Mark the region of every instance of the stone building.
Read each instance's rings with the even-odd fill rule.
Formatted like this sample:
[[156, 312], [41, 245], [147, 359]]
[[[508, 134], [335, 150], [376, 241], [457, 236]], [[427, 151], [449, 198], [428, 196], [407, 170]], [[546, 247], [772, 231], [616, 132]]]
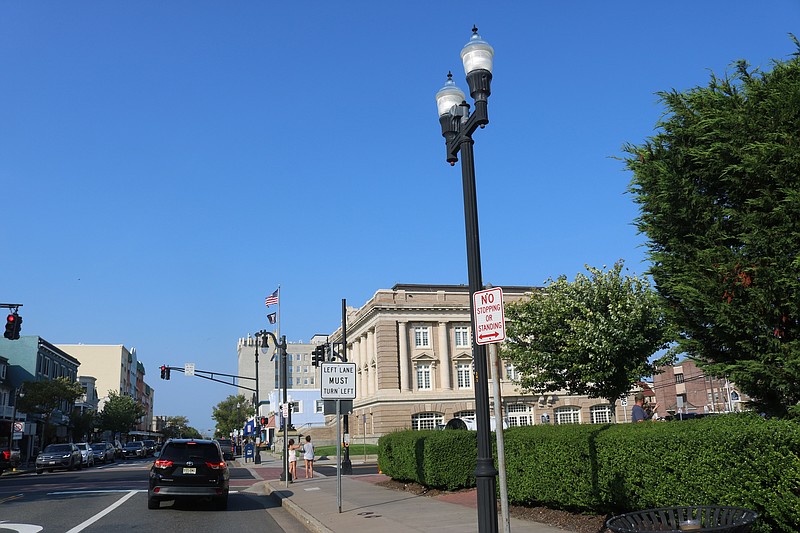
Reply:
[[[378, 290], [371, 299], [358, 309], [349, 308], [347, 314], [347, 360], [357, 364], [357, 388], [350, 425], [350, 435], [371, 440], [394, 430], [436, 428], [454, 417], [467, 418], [475, 416], [475, 400], [469, 289], [463, 285], [432, 285], [398, 284], [391, 288]], [[604, 423], [612, 420], [609, 401], [562, 393], [535, 395], [521, 391], [515, 383], [516, 373], [513, 366], [501, 361], [499, 372], [503, 413], [509, 426], [530, 425], [544, 423]], [[505, 304], [529, 297], [534, 287], [503, 286]], [[332, 342], [341, 344], [343, 332], [340, 328], [329, 336]], [[626, 421], [630, 412], [617, 406], [617, 421]], [[490, 398], [493, 384], [489, 381]]]

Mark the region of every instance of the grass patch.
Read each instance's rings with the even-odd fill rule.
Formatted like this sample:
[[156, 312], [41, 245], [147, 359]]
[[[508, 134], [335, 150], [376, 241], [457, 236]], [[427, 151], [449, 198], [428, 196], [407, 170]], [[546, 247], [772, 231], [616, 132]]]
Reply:
[[[350, 454], [351, 458], [366, 455], [378, 455], [378, 446], [373, 444], [351, 444], [350, 449]], [[335, 445], [329, 446], [321, 446], [315, 447], [316, 456], [336, 457], [337, 450]], [[344, 450], [342, 447], [342, 455], [344, 455]], [[298, 454], [300, 454], [301, 450], [298, 450]]]

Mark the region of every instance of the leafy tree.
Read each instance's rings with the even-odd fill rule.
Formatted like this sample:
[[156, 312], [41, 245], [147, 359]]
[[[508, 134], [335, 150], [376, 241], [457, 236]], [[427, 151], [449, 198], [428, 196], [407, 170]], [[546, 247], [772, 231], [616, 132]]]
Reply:
[[664, 358], [649, 364], [648, 359], [657, 351], [667, 347], [671, 334], [658, 298], [646, 279], [622, 274], [623, 262], [619, 260], [612, 269], [603, 270], [586, 266], [590, 275], [578, 274], [572, 283], [563, 276], [554, 281], [550, 279], [544, 289], [533, 294], [530, 299], [508, 304], [505, 309], [508, 322], [506, 343], [502, 347], [502, 357], [513, 364], [520, 373], [519, 383], [523, 389], [539, 394], [564, 390], [574, 394], [585, 394], [592, 398], [606, 398], [612, 403], [612, 415], [618, 399], [626, 395], [635, 381], [654, 373], [656, 366], [666, 363]]
[[248, 418], [254, 411], [253, 404], [242, 395], [231, 395], [214, 407], [212, 416], [217, 423], [215, 432], [215, 436], [227, 438], [234, 429], [241, 429]]
[[79, 408], [74, 408], [70, 418], [70, 424], [72, 439], [75, 442], [88, 441], [93, 433], [96, 424], [97, 414], [94, 410], [88, 410], [81, 412]]
[[634, 173], [630, 189], [640, 209], [638, 229], [647, 236], [652, 278], [667, 304], [668, 314], [681, 330], [678, 350], [690, 355], [709, 374], [728, 377], [755, 400], [756, 407], [769, 414], [783, 415], [792, 410], [800, 416], [800, 191], [800, 42], [792, 36], [798, 51], [790, 61], [774, 61], [770, 72], [760, 73], [739, 60], [733, 74], [720, 79], [712, 74], [707, 87], [658, 93], [666, 111], [656, 135], [638, 146], [627, 145], [626, 165]]
[[71, 409], [73, 403], [84, 393], [81, 385], [64, 377], [60, 377], [51, 380], [29, 381], [23, 383], [25, 394], [18, 398], [18, 409], [28, 414], [36, 414], [41, 415], [43, 422], [43, 442], [48, 442], [49, 436], [50, 419], [55, 411]]
[[171, 417], [167, 417], [165, 426], [161, 432], [165, 438], [198, 438], [201, 436], [198, 430], [188, 425], [189, 421], [187, 417], [183, 416], [175, 416]]
[[114, 391], [109, 391], [108, 399], [99, 414], [99, 427], [103, 430], [107, 430], [113, 433], [127, 433], [146, 412], [143, 406], [131, 397], [122, 395]]

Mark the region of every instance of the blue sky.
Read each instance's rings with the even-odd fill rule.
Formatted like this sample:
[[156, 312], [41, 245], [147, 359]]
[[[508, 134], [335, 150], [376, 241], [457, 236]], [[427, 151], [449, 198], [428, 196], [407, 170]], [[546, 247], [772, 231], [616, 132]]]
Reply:
[[632, 225], [637, 210], [625, 191], [631, 177], [618, 159], [626, 142], [639, 143], [652, 134], [662, 111], [654, 92], [705, 85], [711, 71], [722, 76], [738, 58], [768, 69], [771, 59], [786, 59], [795, 51], [788, 32], [800, 33], [798, 1], [550, 2], [267, 2], [263, 1], [71, 2], [0, 1], [0, 175], [4, 225], [0, 302], [23, 303], [23, 335], [38, 335], [54, 343], [110, 343], [135, 347], [155, 391], [157, 415], [186, 415], [201, 432], [214, 427], [210, 409], [235, 389], [175, 373], [169, 382], [159, 380], [158, 365], [194, 362], [199, 369], [236, 374], [236, 339], [266, 327], [265, 295], [282, 286], [281, 331], [291, 343], [339, 327], [342, 300], [359, 307], [378, 290], [399, 283], [467, 283], [460, 167], [448, 166], [433, 98], [451, 69], [460, 88], [467, 90], [459, 54], [474, 23], [496, 50], [489, 125], [474, 136], [484, 283], [539, 285], [564, 273], [571, 279], [587, 264], [602, 267], [622, 258], [636, 274], [645, 271], [643, 240]]

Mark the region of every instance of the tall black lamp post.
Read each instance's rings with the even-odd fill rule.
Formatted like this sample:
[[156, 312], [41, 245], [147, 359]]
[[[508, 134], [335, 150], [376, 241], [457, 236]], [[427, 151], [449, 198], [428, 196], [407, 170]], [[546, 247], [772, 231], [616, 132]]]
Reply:
[[[257, 436], [260, 438], [261, 434], [260, 415], [259, 373], [259, 347], [262, 347], [265, 351], [268, 347], [268, 340], [266, 335], [267, 331], [260, 331], [255, 333], [255, 390], [254, 394], [255, 416], [254, 424]], [[260, 446], [256, 442], [254, 460], [254, 464], [261, 464]]]
[[[278, 350], [283, 398], [282, 399], [283, 406], [288, 405], [288, 374], [286, 356], [287, 358], [287, 345], [286, 336], [282, 334], [280, 342], [273, 333], [266, 330], [262, 330], [256, 334], [261, 336], [264, 347], [268, 347], [268, 338], [272, 338]], [[288, 463], [288, 436], [289, 416], [284, 417], [283, 428], [283, 479], [287, 487], [289, 482]]]
[[[472, 115], [464, 94], [455, 84], [450, 73], [444, 87], [438, 91], [436, 98], [442, 133], [446, 142], [446, 160], [453, 166], [458, 160], [458, 151], [462, 154], [462, 175], [471, 317], [474, 325], [475, 314], [472, 295], [483, 288], [482, 282], [475, 174], [472, 135], [478, 127], [483, 128], [488, 122], [488, 101], [492, 76], [493, 48], [478, 35], [475, 26], [470, 41], [462, 48], [461, 56], [471, 97], [474, 101], [475, 108]], [[490, 431], [487, 354], [485, 345], [475, 343], [475, 332], [473, 327], [473, 360], [476, 370], [477, 465], [475, 470], [478, 502], [478, 530], [482, 533], [497, 533], [496, 477], [498, 473], [493, 464]]]

